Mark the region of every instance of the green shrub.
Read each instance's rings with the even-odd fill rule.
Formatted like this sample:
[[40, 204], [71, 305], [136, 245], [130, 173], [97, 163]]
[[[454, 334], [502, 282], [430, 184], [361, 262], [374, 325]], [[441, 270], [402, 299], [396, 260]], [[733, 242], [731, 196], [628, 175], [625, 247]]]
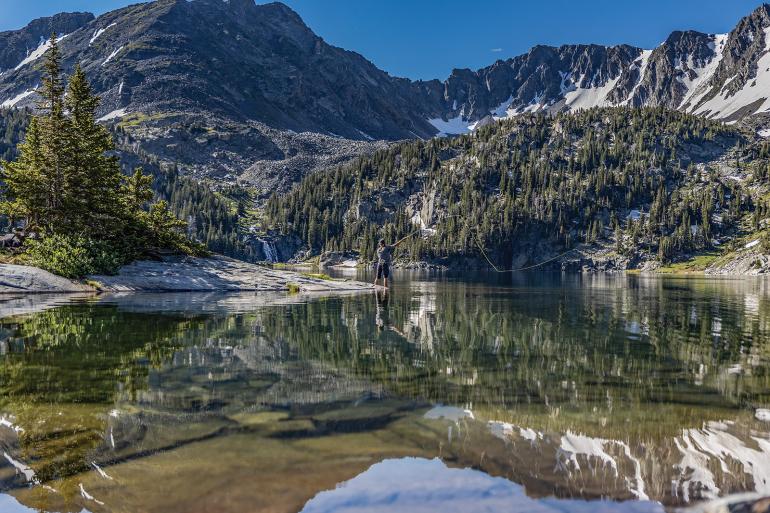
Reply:
[[54, 274], [68, 278], [81, 278], [90, 274], [116, 274], [120, 267], [132, 259], [124, 249], [103, 241], [99, 241], [83, 236], [52, 235], [39, 240], [27, 240], [25, 246], [25, 256], [28, 263], [46, 270]]

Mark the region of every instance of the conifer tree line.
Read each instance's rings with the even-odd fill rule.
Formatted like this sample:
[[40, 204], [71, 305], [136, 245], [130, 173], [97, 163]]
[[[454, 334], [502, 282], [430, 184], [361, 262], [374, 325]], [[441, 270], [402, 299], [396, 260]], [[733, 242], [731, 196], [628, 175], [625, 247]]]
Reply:
[[130, 176], [123, 175], [110, 132], [97, 123], [95, 115], [99, 102], [79, 64], [66, 82], [62, 72], [61, 57], [56, 38], [52, 35], [50, 47], [46, 54], [38, 112], [31, 117], [24, 142], [19, 145], [17, 160], [2, 162], [0, 210], [12, 227], [21, 227], [27, 236], [32, 236], [25, 246], [32, 261], [69, 276], [98, 272], [108, 272], [148, 252], [164, 249], [199, 254], [202, 247], [186, 238], [185, 223], [176, 218], [165, 201], [153, 201], [152, 176], [137, 168]]
[[19, 110], [10, 108], [8, 109], [0, 109], [0, 161], [9, 161], [15, 159], [17, 155], [17, 146], [28, 126], [30, 118], [30, 113], [28, 109]]
[[[324, 173], [311, 174], [285, 196], [274, 195], [267, 204], [267, 214], [273, 228], [302, 237], [313, 251], [359, 249], [364, 259], [373, 259], [376, 241], [382, 236], [392, 241], [413, 231], [417, 225], [414, 198], [433, 203], [433, 215], [421, 221], [436, 228], [435, 234], [415, 237], [404, 244], [404, 257], [414, 259], [461, 256], [480, 258], [479, 245], [491, 252], [502, 267], [526, 245], [546, 242], [554, 248], [573, 248], [577, 243], [612, 242], [619, 254], [631, 256], [644, 249], [666, 262], [680, 255], [710, 248], [718, 237], [731, 235], [744, 215], [754, 215], [758, 221], [769, 208], [764, 200], [753, 197], [749, 185], [761, 182], [767, 176], [767, 144], [757, 152], [737, 130], [723, 124], [692, 115], [660, 108], [594, 108], [574, 113], [524, 115], [481, 128], [469, 135], [402, 143]], [[715, 157], [742, 156], [730, 164], [750, 177], [745, 182], [724, 177], [700, 155], [716, 151]]]
[[[237, 198], [238, 206], [235, 206], [203, 184], [182, 175], [176, 166], [169, 166], [161, 162], [154, 156], [143, 152], [129, 133], [117, 124], [112, 129], [118, 152], [129, 152], [146, 170], [150, 170], [154, 177], [152, 186], [157, 196], [167, 201], [171, 210], [178, 218], [187, 222], [187, 233], [193, 239], [204, 243], [209, 250], [221, 254], [249, 261], [255, 260], [258, 256], [252, 246], [244, 242], [241, 232], [242, 219], [237, 208], [246, 202], [241, 191], [225, 191], [227, 197]], [[0, 161], [13, 161], [18, 153], [17, 143], [22, 140], [32, 115], [29, 109], [0, 109], [0, 135], [5, 134], [0, 140]], [[7, 220], [0, 216], [0, 234], [7, 228]], [[124, 173], [129, 174], [131, 170], [124, 161], [121, 166]]]

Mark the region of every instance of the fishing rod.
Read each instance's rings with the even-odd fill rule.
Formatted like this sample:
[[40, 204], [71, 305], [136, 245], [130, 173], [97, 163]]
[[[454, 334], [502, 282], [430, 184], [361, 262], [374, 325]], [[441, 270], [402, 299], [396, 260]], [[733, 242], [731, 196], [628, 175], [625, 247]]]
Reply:
[[516, 269], [501, 270], [496, 267], [488, 257], [480, 242], [477, 229], [476, 231], [474, 239], [480, 251], [486, 260], [496, 273], [500, 273], [521, 272], [537, 268], [560, 258], [577, 250], [577, 248], [573, 248], [552, 258], [534, 265], [524, 267]]
[[422, 232], [421, 228], [410, 233], [404, 237], [393, 244], [393, 248], [398, 246], [405, 241], [416, 234]]
[[[491, 260], [488, 256], [481, 243], [477, 227], [473, 229], [474, 237], [473, 238], [479, 250], [486, 261], [495, 272], [500, 273], [522, 272], [538, 268], [543, 266], [573, 252], [577, 251], [578, 248], [573, 248], [565, 252], [559, 254], [551, 258], [533, 265], [518, 268], [508, 269], [499, 269]], [[394, 248], [398, 246], [413, 236], [424, 231], [420, 228], [410, 233], [393, 244]], [[460, 214], [444, 217], [441, 221], [452, 218], [460, 217]]]
[[[396, 247], [411, 237], [423, 231], [423, 228], [418, 228], [418, 229], [410, 233], [404, 237], [393, 244], [393, 247]], [[455, 215], [447, 216], [440, 221], [443, 221], [451, 218], [460, 217], [460, 216], [461, 215], [457, 214]]]
[[[502, 270], [497, 267], [491, 260], [486, 253], [480, 240], [477, 227], [473, 228], [474, 239], [482, 255], [495, 272], [500, 273], [520, 272], [534, 269], [543, 266], [577, 250], [577, 248], [574, 248], [562, 253], [542, 262], [528, 266], [519, 268]], [[422, 229], [418, 229], [400, 240], [393, 245], [396, 247], [404, 241], [417, 233], [422, 231]], [[444, 217], [441, 221], [462, 216], [459, 214]]]

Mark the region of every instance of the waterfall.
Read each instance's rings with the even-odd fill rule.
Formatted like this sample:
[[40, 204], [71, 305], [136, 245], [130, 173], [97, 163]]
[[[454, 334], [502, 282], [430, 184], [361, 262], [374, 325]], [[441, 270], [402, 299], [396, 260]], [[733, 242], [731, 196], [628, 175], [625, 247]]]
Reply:
[[262, 239], [258, 239], [262, 244], [262, 249], [266, 260], [271, 263], [274, 263], [278, 261], [277, 251], [273, 242], [268, 240]]

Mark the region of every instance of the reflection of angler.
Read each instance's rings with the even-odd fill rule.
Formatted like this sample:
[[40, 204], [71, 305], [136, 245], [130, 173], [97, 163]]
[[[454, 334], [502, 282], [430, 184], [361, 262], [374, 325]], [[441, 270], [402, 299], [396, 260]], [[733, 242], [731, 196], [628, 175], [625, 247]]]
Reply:
[[389, 295], [387, 292], [383, 292], [381, 296], [379, 292], [375, 292], [376, 302], [375, 323], [379, 331], [390, 330], [404, 337], [407, 337], [402, 331], [391, 325], [389, 314]]
[[387, 293], [384, 293], [381, 298], [378, 292], [375, 295], [376, 300], [375, 323], [378, 329], [382, 330], [387, 328], [389, 323], [388, 304], [388, 297]]

